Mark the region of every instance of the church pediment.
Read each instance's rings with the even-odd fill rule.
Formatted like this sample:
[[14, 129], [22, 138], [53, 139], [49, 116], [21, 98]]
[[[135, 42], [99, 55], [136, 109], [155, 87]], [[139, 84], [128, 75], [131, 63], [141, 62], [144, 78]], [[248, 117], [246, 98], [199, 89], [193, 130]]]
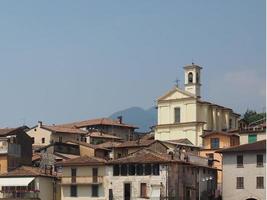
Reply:
[[159, 98], [158, 97], [158, 101], [167, 100], [179, 99], [190, 98], [196, 98], [196, 96], [179, 88], [177, 87], [175, 87], [164, 95]]

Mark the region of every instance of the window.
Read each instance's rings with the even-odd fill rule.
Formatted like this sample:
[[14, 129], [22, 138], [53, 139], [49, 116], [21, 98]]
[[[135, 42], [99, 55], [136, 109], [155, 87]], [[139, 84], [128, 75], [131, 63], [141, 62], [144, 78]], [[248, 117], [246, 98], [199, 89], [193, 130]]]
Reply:
[[242, 177], [236, 177], [236, 188], [239, 189], [243, 189], [244, 187], [244, 178]]
[[62, 143], [62, 136], [59, 136], [59, 142]]
[[151, 164], [145, 164], [145, 175], [151, 175]]
[[77, 186], [75, 185], [71, 185], [70, 188], [70, 196], [73, 197], [77, 197]]
[[121, 167], [121, 175], [123, 176], [127, 176], [128, 172], [126, 171], [128, 171], [127, 166], [126, 164], [122, 164]]
[[214, 154], [212, 153], [207, 153], [206, 155], [208, 159], [213, 160], [214, 160]]
[[36, 143], [35, 142], [35, 138], [33, 137], [31, 137], [32, 144]]
[[229, 129], [232, 129], [232, 119], [229, 119]]
[[98, 197], [98, 185], [92, 185], [92, 197]]
[[237, 155], [236, 160], [237, 158], [237, 167], [243, 167], [243, 155]]
[[199, 83], [199, 73], [196, 73], [196, 83]]
[[159, 164], [153, 164], [153, 175], [159, 175]]
[[263, 165], [263, 154], [258, 154], [257, 157], [257, 167], [262, 167]]
[[220, 142], [219, 138], [211, 138], [211, 149], [218, 149], [219, 147], [219, 142]]
[[177, 107], [174, 109], [175, 115], [175, 123], [180, 123], [180, 109], [181, 108]]
[[145, 183], [141, 183], [140, 187], [141, 185], [140, 192], [140, 197], [142, 198], [146, 198], [147, 196], [147, 184]]
[[142, 164], [138, 164], [136, 167], [136, 171], [137, 175], [143, 175], [143, 165]]
[[256, 177], [256, 188], [259, 189], [263, 189], [264, 187], [264, 177]]
[[134, 164], [130, 164], [129, 167], [129, 175], [135, 175], [135, 165]]
[[257, 141], [257, 135], [255, 134], [249, 134], [248, 137], [248, 143], [253, 143]]
[[45, 143], [45, 138], [40, 139], [42, 140], [42, 143]]
[[77, 169], [75, 168], [71, 168], [71, 175], [72, 177], [76, 177], [77, 171]]
[[113, 168], [113, 176], [119, 176], [120, 172], [120, 166], [118, 165], [114, 165]]
[[188, 74], [188, 83], [193, 83], [193, 74], [194, 73], [190, 72]]

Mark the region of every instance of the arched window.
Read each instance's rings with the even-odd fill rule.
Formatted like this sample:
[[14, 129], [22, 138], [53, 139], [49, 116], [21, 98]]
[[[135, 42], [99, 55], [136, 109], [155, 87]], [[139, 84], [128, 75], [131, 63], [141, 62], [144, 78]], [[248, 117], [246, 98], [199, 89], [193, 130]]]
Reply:
[[188, 83], [193, 83], [193, 74], [194, 73], [190, 72], [188, 74]]
[[196, 73], [196, 83], [199, 83], [199, 75], [200, 74]]

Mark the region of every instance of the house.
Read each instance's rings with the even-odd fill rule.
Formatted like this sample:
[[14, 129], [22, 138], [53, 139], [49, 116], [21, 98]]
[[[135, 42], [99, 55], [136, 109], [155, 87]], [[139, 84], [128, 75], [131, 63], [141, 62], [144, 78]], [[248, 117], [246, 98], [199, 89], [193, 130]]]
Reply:
[[32, 157], [32, 146], [31, 139], [25, 132], [25, 127], [20, 127], [16, 128], [8, 128], [0, 129], [0, 173], [5, 173], [22, 165], [31, 165]]
[[85, 156], [81, 156], [81, 157], [68, 160], [58, 163], [59, 165], [63, 167], [61, 181], [61, 200], [81, 199], [79, 200], [85, 199], [104, 200], [108, 199], [106, 190], [107, 190], [109, 183], [104, 179], [107, 175], [106, 160], [101, 158]]
[[122, 117], [121, 117], [117, 120], [115, 120], [107, 118], [103, 118], [87, 120], [76, 122], [64, 124], [59, 125], [65, 127], [78, 128], [87, 131], [91, 132], [98, 131], [107, 134], [115, 136], [124, 140], [132, 140], [134, 137], [134, 132], [138, 127], [132, 125], [126, 124], [122, 122]]
[[114, 156], [115, 160], [117, 158], [123, 157], [140, 150], [140, 149], [147, 148], [145, 149], [150, 149], [157, 152], [166, 153], [168, 148], [168, 147], [161, 142], [162, 141], [152, 140], [137, 140], [135, 141], [126, 141], [114, 147]]
[[223, 190], [222, 194], [224, 199], [231, 200], [266, 200], [266, 191], [265, 187], [266, 177], [266, 140], [262, 140], [256, 142], [228, 148], [216, 151], [223, 155]]
[[89, 143], [92, 144], [99, 144], [107, 142], [114, 142], [119, 141], [117, 142], [123, 141], [123, 139], [119, 137], [112, 135], [104, 133], [100, 131], [93, 131], [88, 133]]
[[83, 156], [58, 163], [62, 167], [61, 194], [63, 200], [80, 199], [94, 199], [98, 200], [111, 199], [126, 200], [135, 199], [139, 200], [146, 199], [160, 199], [165, 198], [182, 199], [195, 199], [201, 195], [201, 198], [207, 199], [214, 196], [216, 188], [216, 179], [217, 170], [209, 166], [206, 158], [203, 159], [194, 155], [187, 155], [187, 161], [185, 155], [179, 156], [174, 154], [170, 155], [165, 153], [161, 153], [155, 152], [149, 149], [142, 149], [124, 157], [108, 161], [104, 159], [95, 157]]
[[202, 144], [202, 140], [201, 135], [203, 135], [204, 130], [215, 131], [225, 131], [238, 128], [238, 120], [240, 115], [235, 113], [232, 109], [213, 103], [205, 101], [201, 99], [201, 67], [192, 63], [192, 65], [188, 65], [184, 67], [185, 80], [184, 89], [181, 89], [178, 85], [164, 95], [157, 99], [158, 119], [158, 123], [155, 129], [155, 140], [175, 140], [183, 138], [189, 139], [194, 145], [201, 146]]
[[239, 138], [238, 134], [219, 131], [213, 131], [209, 132], [207, 131], [201, 136], [203, 139], [203, 148], [200, 149], [199, 154], [200, 156], [207, 157], [212, 161], [213, 159], [213, 167], [219, 169], [218, 172], [217, 178], [219, 179], [217, 181], [218, 185], [218, 191], [221, 195], [222, 183], [222, 158], [221, 154], [215, 152], [220, 149], [234, 146], [239, 145]]
[[60, 196], [56, 194], [60, 194], [56, 185], [57, 179], [52, 173], [51, 171], [41, 171], [39, 168], [26, 166], [22, 166], [7, 173], [0, 175], [0, 186], [1, 188], [0, 199], [5, 199], [12, 200], [21, 199], [56, 200], [60, 200]]
[[88, 132], [74, 127], [65, 127], [53, 125], [45, 125], [40, 121], [39, 121], [37, 126], [35, 126], [28, 130], [27, 133], [32, 139], [33, 141], [33, 148], [37, 148], [48, 145], [55, 142], [62, 142], [60, 143], [70, 140], [74, 140], [83, 141]]
[[240, 137], [240, 144], [244, 144], [251, 143], [262, 140], [266, 139], [266, 123], [264, 120], [264, 122], [260, 124], [248, 126], [242, 127], [241, 126], [238, 130], [234, 131], [234, 132], [238, 133]]

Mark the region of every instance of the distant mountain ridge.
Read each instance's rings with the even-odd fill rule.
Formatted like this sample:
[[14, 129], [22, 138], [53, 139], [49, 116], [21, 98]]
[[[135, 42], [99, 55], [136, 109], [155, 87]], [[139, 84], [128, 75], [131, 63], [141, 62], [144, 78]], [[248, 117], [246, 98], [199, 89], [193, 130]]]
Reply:
[[149, 131], [151, 126], [156, 125], [157, 121], [157, 111], [154, 106], [146, 110], [142, 108], [138, 107], [131, 107], [114, 113], [109, 116], [110, 118], [115, 119], [119, 116], [122, 116], [123, 118], [123, 122], [138, 126], [140, 128], [136, 130], [139, 132], [145, 132]]

